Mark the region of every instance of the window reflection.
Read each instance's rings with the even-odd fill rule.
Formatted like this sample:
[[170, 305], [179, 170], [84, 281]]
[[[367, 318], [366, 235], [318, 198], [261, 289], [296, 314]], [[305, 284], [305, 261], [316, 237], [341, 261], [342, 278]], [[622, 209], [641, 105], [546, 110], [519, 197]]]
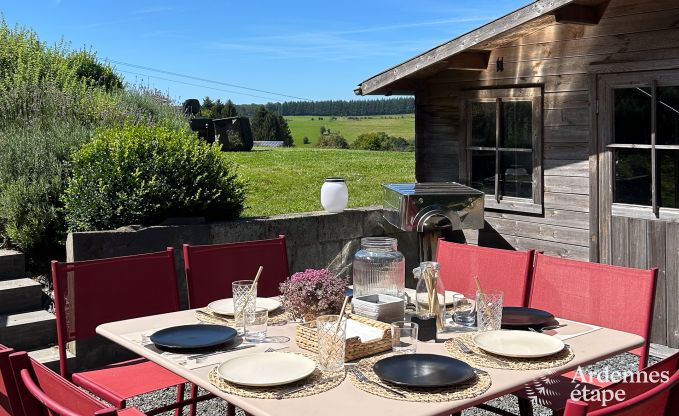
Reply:
[[677, 172], [679, 169], [679, 150], [658, 151], [658, 161], [659, 167], [658, 178], [660, 189], [660, 206], [668, 208], [679, 208], [679, 182], [677, 176]]
[[495, 178], [495, 151], [481, 151], [475, 150], [471, 152], [471, 186], [482, 191], [487, 194], [491, 195], [495, 194], [494, 186]]
[[485, 147], [495, 147], [496, 143], [496, 102], [472, 102], [471, 107], [472, 127], [471, 142], [472, 146]]
[[522, 152], [501, 152], [500, 180], [502, 195], [506, 196], [522, 198], [532, 198], [532, 173], [533, 169], [532, 162], [532, 153]]
[[627, 88], [614, 90], [614, 142], [628, 144], [651, 144], [652, 102], [651, 88]]
[[502, 126], [501, 147], [510, 148], [532, 148], [532, 102], [528, 101], [503, 101], [502, 106]]
[[652, 182], [651, 173], [651, 150], [623, 149], [615, 149], [614, 154], [615, 185], [614, 190], [614, 202], [619, 203], [643, 205], [651, 205], [651, 186]]
[[679, 86], [671, 86], [669, 87], [657, 87], [657, 101], [656, 105], [657, 113], [657, 144], [662, 145], [679, 145]]

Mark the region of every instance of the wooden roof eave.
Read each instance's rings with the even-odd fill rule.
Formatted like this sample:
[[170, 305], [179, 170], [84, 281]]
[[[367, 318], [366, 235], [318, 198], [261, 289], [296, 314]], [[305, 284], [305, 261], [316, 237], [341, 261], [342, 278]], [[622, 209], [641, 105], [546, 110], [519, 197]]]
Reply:
[[[491, 39], [500, 37], [517, 28], [534, 20], [554, 12], [558, 9], [578, 0], [539, 0], [450, 41], [440, 45], [370, 78], [362, 82], [354, 92], [358, 95], [377, 95], [382, 94], [391, 95], [393, 83], [405, 81], [409, 78], [420, 78], [419, 74], [435, 72], [432, 68], [440, 69], [446, 66], [445, 60], [471, 49], [484, 49]], [[401, 87], [399, 93], [406, 92]]]

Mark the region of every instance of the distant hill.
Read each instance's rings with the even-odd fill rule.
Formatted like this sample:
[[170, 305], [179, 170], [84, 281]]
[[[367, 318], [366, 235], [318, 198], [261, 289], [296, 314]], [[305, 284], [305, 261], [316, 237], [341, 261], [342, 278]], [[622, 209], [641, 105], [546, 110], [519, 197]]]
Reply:
[[[414, 101], [413, 97], [400, 97], [398, 98], [350, 100], [299, 101], [289, 101], [278, 103], [268, 103], [264, 105], [268, 110], [284, 116], [361, 116], [413, 114], [415, 110]], [[242, 104], [236, 106], [238, 113], [244, 116], [252, 116], [260, 104]]]

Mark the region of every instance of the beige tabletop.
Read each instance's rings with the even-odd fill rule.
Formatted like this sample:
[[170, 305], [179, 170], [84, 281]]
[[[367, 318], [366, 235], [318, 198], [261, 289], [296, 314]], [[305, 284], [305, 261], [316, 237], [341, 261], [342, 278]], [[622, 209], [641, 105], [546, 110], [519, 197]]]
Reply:
[[[449, 414], [512, 392], [526, 383], [549, 374], [558, 374], [640, 346], [644, 342], [640, 336], [604, 328], [566, 340], [576, 357], [565, 366], [544, 370], [526, 371], [486, 369], [492, 378], [492, 385], [485, 393], [472, 399], [434, 403], [422, 403], [385, 399], [355, 388], [348, 379], [335, 389], [316, 395], [281, 400], [244, 398], [223, 393], [208, 381], [208, 373], [215, 365], [192, 369], [188, 369], [163, 358], [156, 352], [126, 338], [127, 334], [152, 330], [172, 326], [197, 322], [193, 309], [172, 313], [103, 324], [97, 328], [97, 333], [130, 350], [170, 370], [254, 415], [296, 415], [351, 416], [390, 414], [407, 414], [411, 416]], [[290, 338], [288, 351], [301, 351], [294, 342], [294, 322], [283, 326], [269, 326], [267, 336], [286, 336]], [[418, 343], [418, 352], [433, 353], [447, 355], [442, 343]], [[443, 334], [450, 338], [456, 334]], [[277, 347], [282, 344], [269, 344]]]

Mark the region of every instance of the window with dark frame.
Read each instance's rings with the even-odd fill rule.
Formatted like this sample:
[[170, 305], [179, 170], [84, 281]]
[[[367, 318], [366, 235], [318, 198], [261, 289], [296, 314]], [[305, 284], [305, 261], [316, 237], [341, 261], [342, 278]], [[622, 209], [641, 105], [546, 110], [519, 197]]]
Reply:
[[492, 90], [477, 94], [493, 96], [467, 100], [467, 143], [465, 148], [467, 155], [467, 176], [469, 185], [487, 194], [487, 208], [493, 208], [535, 212], [541, 210], [541, 133], [542, 127], [540, 94], [512, 94], [511, 90]]
[[614, 178], [613, 189], [613, 203], [627, 204], [651, 207], [654, 214], [658, 218], [660, 208], [679, 208], [679, 86], [658, 86], [655, 81], [648, 85], [613, 89], [613, 129], [612, 142], [606, 146], [612, 153]]

